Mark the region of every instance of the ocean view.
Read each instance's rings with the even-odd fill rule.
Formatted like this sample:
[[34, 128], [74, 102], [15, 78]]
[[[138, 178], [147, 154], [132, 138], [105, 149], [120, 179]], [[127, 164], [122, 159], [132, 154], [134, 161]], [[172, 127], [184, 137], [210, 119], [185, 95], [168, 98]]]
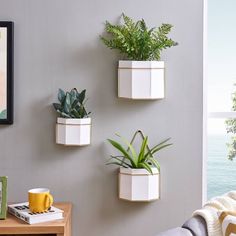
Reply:
[[230, 141], [230, 135], [222, 135], [216, 134], [218, 135], [208, 135], [208, 166], [207, 175], [208, 189], [207, 187], [208, 200], [212, 197], [217, 196], [223, 194], [228, 191], [232, 190], [236, 190], [236, 159], [233, 161], [228, 160], [227, 155], [227, 148], [226, 143]]

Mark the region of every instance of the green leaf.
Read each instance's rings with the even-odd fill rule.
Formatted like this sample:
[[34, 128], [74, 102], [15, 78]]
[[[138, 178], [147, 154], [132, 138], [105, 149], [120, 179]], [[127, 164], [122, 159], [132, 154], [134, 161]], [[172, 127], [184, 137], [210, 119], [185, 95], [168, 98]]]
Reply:
[[167, 144], [162, 146], [161, 146], [151, 151], [151, 154], [154, 155], [154, 154], [162, 149], [172, 145], [174, 144]]
[[81, 118], [81, 114], [75, 109], [72, 109], [71, 113], [73, 114], [75, 118]]
[[168, 138], [164, 140], [163, 141], [156, 145], [151, 149], [153, 149], [164, 144], [170, 140], [172, 138]]
[[61, 104], [57, 103], [53, 103], [53, 108], [54, 106], [55, 110], [61, 110]]
[[79, 100], [78, 99], [74, 100], [74, 101], [71, 106], [73, 110], [75, 108], [76, 110], [76, 105], [78, 108], [79, 105], [78, 104]]
[[58, 94], [58, 100], [62, 103], [64, 101], [65, 97], [65, 92], [61, 89], [59, 89]]
[[142, 162], [143, 163], [139, 163], [138, 167], [141, 168], [142, 168], [146, 169], [149, 173], [153, 174], [152, 170], [148, 163]]
[[[114, 156], [110, 155], [112, 160], [113, 159], [114, 159], [119, 162], [121, 166], [132, 168], [132, 165], [131, 165], [126, 162], [125, 163], [125, 159], [124, 156]], [[121, 158], [123, 159], [120, 159]]]
[[160, 172], [160, 165], [157, 160], [153, 158], [150, 158], [147, 160], [151, 161], [151, 162]]
[[77, 90], [75, 88], [71, 90], [70, 93], [70, 104], [72, 104], [72, 107], [77, 99]]
[[145, 154], [145, 158], [146, 158], [151, 155], [152, 155], [158, 151], [164, 148], [173, 145], [171, 144], [166, 144], [166, 145], [164, 144], [170, 140], [170, 138], [169, 138], [167, 139], [166, 139], [153, 147], [154, 148], [149, 149], [151, 150], [149, 151]]
[[79, 98], [78, 99], [80, 104], [83, 104], [83, 102], [85, 98], [86, 90], [84, 90], [79, 94]]
[[71, 102], [70, 97], [70, 95], [68, 91], [66, 94], [66, 96], [64, 106], [63, 110], [64, 108], [64, 113], [65, 113], [69, 114], [70, 112], [71, 104], [70, 100]]
[[121, 152], [124, 156], [125, 158], [129, 160], [132, 166], [133, 167], [135, 167], [133, 168], [137, 167], [137, 166], [135, 162], [126, 150], [117, 142], [113, 140], [109, 139], [108, 140], [111, 144], [111, 145]]
[[147, 146], [148, 141], [148, 137], [146, 136], [143, 141], [140, 149], [138, 160], [140, 163], [144, 158], [146, 156], [144, 156]]
[[[107, 165], [115, 165], [122, 166], [119, 162], [113, 161], [114, 162], [109, 162], [105, 164]], [[124, 166], [123, 165], [123, 167], [124, 167]]]
[[65, 113], [58, 110], [57, 111], [61, 116], [62, 117], [67, 118], [71, 118], [71, 116]]
[[138, 162], [138, 156], [132, 144], [123, 137], [118, 134], [116, 134], [117, 136], [121, 138], [124, 143], [128, 146], [128, 150], [130, 150], [133, 158], [132, 158], [136, 164], [137, 166]]

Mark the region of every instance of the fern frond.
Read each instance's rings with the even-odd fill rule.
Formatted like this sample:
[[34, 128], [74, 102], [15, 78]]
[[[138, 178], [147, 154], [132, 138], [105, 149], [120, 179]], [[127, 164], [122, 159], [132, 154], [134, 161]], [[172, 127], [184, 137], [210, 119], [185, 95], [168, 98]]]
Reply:
[[155, 27], [150, 29], [148, 28], [144, 19], [135, 22], [129, 17], [122, 13], [123, 24], [119, 25], [113, 25], [107, 21], [105, 24], [105, 29], [109, 36], [107, 37], [100, 37], [103, 43], [109, 48], [118, 50], [121, 54], [125, 55], [127, 59], [134, 60], [140, 60], [144, 61], [149, 60], [159, 60], [161, 55], [161, 50], [178, 45], [173, 40], [167, 37], [171, 30], [173, 26], [169, 24], [162, 24], [160, 27], [156, 28]]

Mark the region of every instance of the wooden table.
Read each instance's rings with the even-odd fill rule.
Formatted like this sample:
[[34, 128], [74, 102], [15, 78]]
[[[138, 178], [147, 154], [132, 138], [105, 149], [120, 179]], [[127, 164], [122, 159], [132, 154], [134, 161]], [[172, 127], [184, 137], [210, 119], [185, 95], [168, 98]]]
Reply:
[[48, 235], [67, 236], [71, 236], [71, 216], [72, 204], [70, 203], [56, 203], [52, 205], [63, 210], [64, 212], [64, 219], [62, 220], [57, 220], [49, 222], [42, 223], [30, 225], [20, 220], [14, 216], [9, 214], [8, 215], [6, 220], [0, 220], [0, 235], [29, 235], [35, 235], [33, 236], [40, 235]]

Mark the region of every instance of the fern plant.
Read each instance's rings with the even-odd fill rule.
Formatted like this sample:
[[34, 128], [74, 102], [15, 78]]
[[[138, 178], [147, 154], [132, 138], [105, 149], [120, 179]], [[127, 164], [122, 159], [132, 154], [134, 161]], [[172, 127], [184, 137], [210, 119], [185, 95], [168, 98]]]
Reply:
[[85, 102], [86, 102], [85, 98], [86, 94], [86, 90], [84, 90], [79, 93], [76, 88], [73, 88], [70, 92], [66, 92], [61, 89], [59, 89], [58, 94], [58, 99], [60, 103], [53, 103], [53, 105], [58, 114], [63, 118], [79, 118], [79, 119], [88, 117], [90, 114], [90, 112], [87, 112], [85, 108]]
[[120, 137], [123, 143], [120, 143], [114, 140], [108, 138], [108, 142], [115, 148], [120, 152], [120, 155], [110, 155], [110, 159], [107, 164], [107, 165], [114, 164], [112, 165], [117, 165], [125, 168], [142, 169], [146, 169], [148, 172], [152, 174], [152, 167], [156, 167], [159, 171], [160, 169], [160, 165], [158, 161], [153, 157], [153, 155], [162, 149], [172, 145], [172, 143], [166, 143], [171, 139], [169, 138], [161, 142], [150, 149], [148, 147], [148, 136], [144, 137], [144, 138], [141, 144], [139, 152], [137, 152], [132, 144], [124, 138], [117, 134], [115, 134], [119, 137]]
[[100, 36], [102, 41], [108, 48], [112, 49], [116, 49], [128, 59], [132, 60], [143, 61], [160, 60], [162, 50], [174, 46], [178, 45], [178, 43], [167, 37], [171, 30], [173, 26], [169, 24], [163, 24], [157, 28], [156, 27], [149, 29], [143, 19], [136, 22], [129, 17], [122, 13], [123, 24], [119, 25], [114, 25], [106, 21], [105, 26], [106, 31], [110, 37], [106, 37]]

